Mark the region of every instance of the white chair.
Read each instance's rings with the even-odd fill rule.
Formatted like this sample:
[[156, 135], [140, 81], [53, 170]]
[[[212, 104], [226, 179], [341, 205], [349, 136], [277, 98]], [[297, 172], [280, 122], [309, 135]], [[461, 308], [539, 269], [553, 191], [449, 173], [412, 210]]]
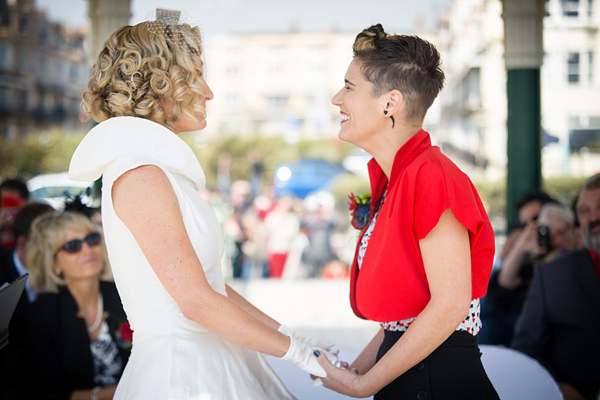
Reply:
[[489, 345], [479, 345], [482, 355], [482, 362], [488, 376], [502, 400], [559, 400], [563, 399], [562, 395], [556, 382], [549, 372], [536, 360], [521, 352], [501, 346]]

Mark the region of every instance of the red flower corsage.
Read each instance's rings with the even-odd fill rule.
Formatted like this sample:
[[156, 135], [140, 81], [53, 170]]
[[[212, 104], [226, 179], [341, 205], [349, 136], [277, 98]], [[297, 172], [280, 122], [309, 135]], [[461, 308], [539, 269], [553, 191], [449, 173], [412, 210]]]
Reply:
[[124, 321], [120, 326], [117, 333], [117, 344], [122, 348], [128, 349], [132, 347], [133, 332], [128, 321]]
[[354, 228], [361, 230], [365, 228], [368, 224], [370, 216], [370, 210], [371, 194], [367, 193], [359, 196], [355, 196], [352, 192], [349, 196], [349, 208], [352, 217], [351, 224]]

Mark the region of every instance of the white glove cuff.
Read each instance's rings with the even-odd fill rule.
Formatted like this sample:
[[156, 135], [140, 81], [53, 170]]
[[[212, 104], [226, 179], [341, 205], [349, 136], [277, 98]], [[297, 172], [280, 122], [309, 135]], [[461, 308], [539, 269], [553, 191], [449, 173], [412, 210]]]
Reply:
[[286, 326], [282, 324], [276, 329], [281, 333], [287, 336], [294, 336], [294, 332], [289, 328]]
[[326, 377], [326, 373], [322, 366], [319, 363], [316, 357], [313, 353], [314, 350], [299, 340], [292, 336], [290, 336], [290, 345], [287, 351], [281, 359], [287, 361], [291, 362], [310, 374], [320, 377]]

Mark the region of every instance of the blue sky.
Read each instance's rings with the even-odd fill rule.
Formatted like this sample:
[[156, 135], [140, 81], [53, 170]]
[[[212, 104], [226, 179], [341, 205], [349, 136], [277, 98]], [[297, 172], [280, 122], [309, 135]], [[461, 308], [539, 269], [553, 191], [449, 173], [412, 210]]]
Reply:
[[[200, 22], [204, 34], [208, 36], [216, 34], [248, 32], [276, 32], [287, 31], [293, 26], [302, 31], [328, 31], [334, 28], [340, 31], [357, 32], [380, 21], [389, 32], [410, 33], [413, 28], [416, 15], [420, 15], [428, 26], [432, 26], [439, 13], [447, 8], [451, 0], [324, 0], [143, 0], [131, 0], [133, 16], [130, 23], [136, 23], [145, 20], [148, 13], [158, 7], [183, 10]], [[70, 26], [81, 26], [87, 24], [87, 0], [36, 0], [36, 7], [45, 10], [50, 20], [64, 23]]]

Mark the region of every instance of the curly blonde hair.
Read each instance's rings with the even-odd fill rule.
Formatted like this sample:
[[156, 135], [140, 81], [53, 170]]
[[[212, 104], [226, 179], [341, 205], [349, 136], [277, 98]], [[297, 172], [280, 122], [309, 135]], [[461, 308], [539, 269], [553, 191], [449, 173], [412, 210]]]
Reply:
[[[71, 229], [89, 234], [95, 232], [100, 233], [100, 229], [93, 224], [89, 218], [77, 212], [61, 212], [55, 211], [46, 213], [38, 217], [33, 221], [27, 243], [26, 252], [26, 263], [30, 277], [30, 286], [37, 292], [58, 292], [59, 288], [66, 285], [65, 279], [54, 272], [57, 253], [65, 241], [67, 229]], [[104, 243], [102, 240], [101, 244], [102, 250], [102, 268], [99, 279], [108, 280], [113, 280]]]
[[354, 58], [362, 63], [362, 73], [366, 80], [372, 84], [374, 96], [378, 96], [388, 91], [396, 89], [400, 91], [407, 100], [406, 107], [406, 116], [409, 121], [422, 121], [427, 111], [444, 85], [444, 74], [441, 68], [441, 60], [439, 52], [434, 45], [416, 36], [404, 35], [391, 35], [385, 32], [381, 24], [377, 24], [366, 29], [357, 35], [353, 46]]
[[[196, 120], [192, 112], [206, 114], [202, 104], [203, 96], [206, 89], [203, 77], [202, 44], [199, 29], [185, 24], [179, 25], [176, 33], [172, 31], [170, 25], [153, 22], [152, 32], [148, 28], [148, 22], [143, 22], [133, 26], [126, 26], [115, 31], [105, 43], [93, 68], [87, 89], [82, 95], [82, 109], [93, 117], [96, 122], [101, 122], [112, 117], [121, 116], [134, 116], [149, 119], [173, 130], [172, 123], [178, 120], [182, 113], [188, 118]], [[167, 115], [163, 106], [163, 101], [173, 104], [173, 115]]]

